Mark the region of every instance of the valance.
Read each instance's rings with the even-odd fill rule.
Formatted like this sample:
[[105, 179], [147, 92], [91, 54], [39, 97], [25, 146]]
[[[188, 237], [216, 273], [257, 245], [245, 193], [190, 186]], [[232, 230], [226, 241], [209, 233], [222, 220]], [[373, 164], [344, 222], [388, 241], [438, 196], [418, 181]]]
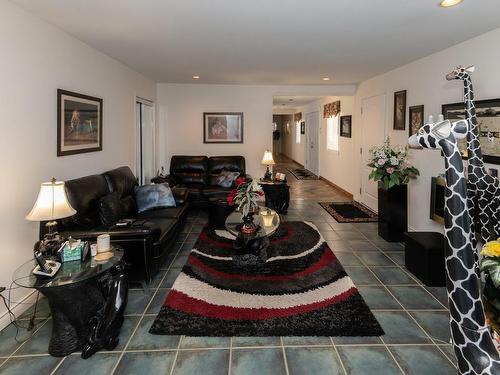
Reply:
[[341, 103], [340, 101], [337, 101], [329, 103], [325, 105], [324, 106], [324, 118], [328, 118], [333, 116], [337, 116], [340, 112], [341, 108]]
[[296, 122], [300, 122], [302, 119], [302, 114], [300, 111], [299, 113], [295, 113], [294, 116], [294, 121]]

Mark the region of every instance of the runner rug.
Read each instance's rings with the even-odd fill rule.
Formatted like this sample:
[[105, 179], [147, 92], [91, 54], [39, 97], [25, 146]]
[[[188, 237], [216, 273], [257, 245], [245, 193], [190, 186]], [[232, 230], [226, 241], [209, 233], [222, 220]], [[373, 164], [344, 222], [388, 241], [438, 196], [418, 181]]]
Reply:
[[317, 176], [308, 170], [303, 168], [298, 168], [296, 169], [286, 169], [291, 173], [292, 173], [295, 178], [299, 180], [318, 180], [318, 176]]
[[340, 223], [363, 222], [378, 222], [379, 220], [377, 214], [365, 206], [355, 201], [349, 202], [318, 202], [336, 221]]
[[239, 268], [231, 261], [233, 238], [228, 232], [205, 228], [193, 248], [186, 263], [167, 296], [163, 306], [150, 330], [154, 334], [202, 336], [376, 336], [383, 335], [382, 329], [333, 252], [313, 225], [305, 222], [288, 222], [282, 224], [276, 233], [270, 238], [271, 243], [268, 249], [269, 258], [265, 264], [251, 267]]

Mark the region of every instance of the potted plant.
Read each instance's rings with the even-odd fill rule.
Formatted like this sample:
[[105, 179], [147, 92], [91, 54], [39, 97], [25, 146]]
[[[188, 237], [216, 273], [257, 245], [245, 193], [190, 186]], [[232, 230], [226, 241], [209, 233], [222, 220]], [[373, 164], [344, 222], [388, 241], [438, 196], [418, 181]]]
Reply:
[[407, 231], [407, 185], [411, 178], [416, 178], [419, 174], [418, 169], [410, 165], [408, 159], [408, 147], [398, 146], [391, 147], [389, 136], [383, 145], [374, 147], [369, 150], [369, 154], [370, 158], [367, 164], [372, 170], [368, 178], [378, 182], [378, 209], [379, 221], [378, 232], [381, 237], [388, 241], [395, 242], [399, 242], [403, 240], [403, 233]]
[[483, 256], [480, 266], [481, 271], [485, 273], [485, 278], [484, 295], [486, 300], [485, 307], [487, 319], [492, 331], [492, 335], [495, 340], [496, 346], [500, 351], [500, 240], [487, 242], [482, 248], [481, 253]]
[[258, 229], [253, 220], [253, 215], [259, 211], [258, 198], [264, 195], [262, 188], [257, 182], [252, 179], [247, 179], [244, 177], [239, 177], [235, 183], [236, 187], [229, 194], [227, 198], [228, 205], [237, 205], [237, 210], [241, 212], [242, 216], [242, 221], [241, 232], [244, 234], [253, 234]]

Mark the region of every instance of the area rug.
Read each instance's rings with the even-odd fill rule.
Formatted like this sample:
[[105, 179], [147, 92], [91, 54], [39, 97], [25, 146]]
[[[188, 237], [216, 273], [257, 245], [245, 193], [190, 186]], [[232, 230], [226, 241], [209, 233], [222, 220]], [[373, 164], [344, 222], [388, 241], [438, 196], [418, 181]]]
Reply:
[[265, 263], [257, 266], [241, 268], [232, 263], [233, 237], [227, 232], [204, 228], [179, 276], [175, 281], [150, 331], [154, 334], [202, 336], [380, 336], [384, 332], [333, 252], [313, 225], [305, 222], [290, 222], [282, 224], [272, 237], [268, 252], [269, 258]]
[[296, 179], [301, 180], [317, 180], [319, 176], [317, 176], [308, 170], [303, 168], [298, 168], [296, 169], [287, 169]]
[[365, 206], [355, 201], [349, 202], [318, 202], [328, 213], [340, 223], [363, 222], [378, 222], [378, 215], [374, 212]]

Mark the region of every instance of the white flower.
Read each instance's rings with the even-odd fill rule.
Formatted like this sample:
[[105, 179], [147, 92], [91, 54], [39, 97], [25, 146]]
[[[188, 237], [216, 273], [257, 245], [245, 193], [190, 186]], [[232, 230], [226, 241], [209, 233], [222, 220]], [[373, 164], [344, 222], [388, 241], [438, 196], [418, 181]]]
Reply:
[[386, 162], [386, 160], [382, 158], [380, 158], [377, 162], [377, 164], [381, 166], [385, 164]]
[[398, 158], [394, 157], [391, 157], [390, 159], [390, 163], [392, 166], [396, 166], [400, 163], [399, 162]]

